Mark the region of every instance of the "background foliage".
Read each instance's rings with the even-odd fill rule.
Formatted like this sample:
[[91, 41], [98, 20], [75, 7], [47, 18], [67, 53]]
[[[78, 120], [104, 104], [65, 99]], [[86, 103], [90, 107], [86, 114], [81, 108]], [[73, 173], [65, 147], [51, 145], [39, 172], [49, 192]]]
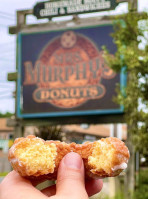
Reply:
[[62, 127], [60, 126], [48, 125], [50, 126], [42, 126], [38, 127], [38, 132], [35, 133], [35, 135], [45, 140], [60, 140], [60, 141], [62, 140], [62, 136], [61, 131], [62, 133]]
[[0, 113], [0, 118], [7, 118], [13, 116], [15, 114], [8, 112], [4, 113]]
[[108, 64], [111, 68], [117, 72], [120, 72], [123, 67], [125, 67], [127, 75], [127, 87], [122, 87], [120, 91], [120, 85], [117, 86], [117, 92], [118, 94], [116, 99], [114, 99], [118, 104], [124, 105], [125, 111], [125, 120], [128, 125], [131, 137], [136, 149], [140, 151], [142, 154], [147, 155], [148, 153], [148, 14], [144, 13], [140, 15], [130, 11], [127, 15], [122, 16], [122, 18], [116, 20], [114, 24], [114, 32], [112, 36], [117, 47], [117, 50], [114, 57], [111, 55], [108, 50], [104, 48], [104, 56], [106, 59]]

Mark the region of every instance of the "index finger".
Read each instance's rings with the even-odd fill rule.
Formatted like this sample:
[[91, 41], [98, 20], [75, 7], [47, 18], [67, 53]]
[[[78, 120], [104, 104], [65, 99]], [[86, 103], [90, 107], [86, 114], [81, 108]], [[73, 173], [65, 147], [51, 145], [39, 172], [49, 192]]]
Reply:
[[92, 179], [91, 180], [87, 180], [85, 184], [85, 186], [87, 193], [89, 197], [94, 195], [99, 192], [100, 192], [103, 187], [103, 181], [100, 179], [96, 180]]
[[13, 170], [14, 171], [12, 171], [3, 179], [2, 184], [4, 185], [11, 186], [20, 184], [27, 185], [32, 185], [30, 181], [20, 176], [17, 172]]
[[0, 186], [0, 198], [3, 199], [15, 199], [17, 195], [17, 198], [22, 198], [23, 195], [23, 198], [31, 199], [36, 198], [36, 199], [40, 198], [40, 199], [44, 197], [45, 198], [44, 194], [42, 193], [34, 187], [30, 181], [20, 176], [16, 171], [12, 171], [5, 177]]

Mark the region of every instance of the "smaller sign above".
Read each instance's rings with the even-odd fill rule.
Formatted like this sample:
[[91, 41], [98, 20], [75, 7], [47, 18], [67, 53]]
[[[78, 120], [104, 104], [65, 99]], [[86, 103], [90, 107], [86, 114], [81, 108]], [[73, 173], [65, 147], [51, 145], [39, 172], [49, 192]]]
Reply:
[[110, 10], [111, 10], [115, 9], [118, 4], [116, 1], [117, 0], [55, 0], [53, 1], [49, 1], [37, 3], [34, 8], [34, 14], [38, 19], [45, 18], [50, 18], [59, 16], [63, 16], [77, 14], [81, 14], [95, 12]]

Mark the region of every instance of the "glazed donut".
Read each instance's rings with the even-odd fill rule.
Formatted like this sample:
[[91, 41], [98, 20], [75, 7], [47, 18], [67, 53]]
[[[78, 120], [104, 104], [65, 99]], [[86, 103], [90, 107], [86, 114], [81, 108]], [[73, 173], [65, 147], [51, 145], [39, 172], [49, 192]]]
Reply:
[[13, 146], [9, 150], [8, 158], [14, 170], [18, 172], [21, 176], [26, 177], [30, 179], [43, 179], [56, 180], [57, 176], [57, 172], [60, 162], [65, 155], [70, 152], [75, 152], [79, 154], [82, 158], [84, 162], [85, 170], [85, 176], [88, 178], [113, 177], [118, 175], [125, 169], [126, 169], [129, 157], [129, 150], [122, 141], [117, 138], [110, 137], [108, 138], [102, 138], [101, 140], [93, 142], [86, 142], [83, 144], [78, 144], [74, 143], [68, 144], [64, 142], [56, 141], [45, 141], [42, 139], [31, 135], [24, 138], [17, 138], [14, 142]]

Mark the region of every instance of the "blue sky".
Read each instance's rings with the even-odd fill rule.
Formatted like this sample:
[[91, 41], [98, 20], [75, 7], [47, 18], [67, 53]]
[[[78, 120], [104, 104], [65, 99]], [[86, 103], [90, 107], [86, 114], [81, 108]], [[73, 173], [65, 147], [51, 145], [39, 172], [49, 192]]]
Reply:
[[[34, 5], [38, 2], [41, 2], [42, 0], [36, 1], [38, 0], [26, 0], [22, 1], [18, 0], [3, 0], [5, 1], [0, 0], [0, 112], [4, 113], [8, 111], [10, 112], [14, 112], [15, 108], [15, 102], [13, 97], [12, 96], [12, 92], [15, 91], [15, 83], [13, 82], [8, 82], [7, 79], [7, 73], [10, 72], [15, 72], [15, 60], [16, 54], [15, 50], [16, 42], [16, 36], [14, 35], [9, 35], [8, 32], [8, 27], [16, 24], [16, 10], [32, 9]], [[118, 14], [127, 12], [127, 3], [122, 3], [117, 7], [115, 11], [103, 12], [97, 14], [95, 13], [91, 14], [91, 16], [113, 14]], [[148, 11], [148, 0], [139, 0], [138, 3], [138, 10], [141, 11]], [[31, 16], [27, 19], [29, 24], [30, 23], [37, 23], [36, 17]]]

